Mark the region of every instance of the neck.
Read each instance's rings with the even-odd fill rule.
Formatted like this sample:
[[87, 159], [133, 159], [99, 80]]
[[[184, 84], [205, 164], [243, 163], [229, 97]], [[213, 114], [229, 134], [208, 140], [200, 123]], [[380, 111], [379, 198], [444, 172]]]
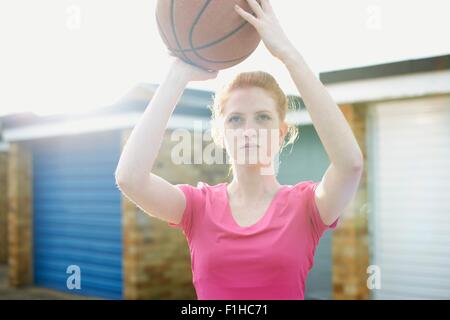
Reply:
[[233, 179], [228, 188], [229, 192], [235, 194], [238, 199], [251, 200], [255, 200], [267, 195], [274, 195], [281, 186], [276, 177], [273, 173], [267, 174], [268, 170], [262, 171], [261, 166], [253, 165], [233, 165]]

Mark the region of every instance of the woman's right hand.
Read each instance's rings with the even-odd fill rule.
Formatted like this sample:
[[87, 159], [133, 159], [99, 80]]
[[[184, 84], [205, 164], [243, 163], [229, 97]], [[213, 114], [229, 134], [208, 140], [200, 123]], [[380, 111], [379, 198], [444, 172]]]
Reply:
[[169, 53], [174, 59], [171, 66], [171, 71], [179, 76], [184, 78], [187, 82], [194, 81], [203, 81], [212, 79], [216, 78], [219, 72], [217, 71], [209, 71], [190, 64], [177, 57], [170, 53]]

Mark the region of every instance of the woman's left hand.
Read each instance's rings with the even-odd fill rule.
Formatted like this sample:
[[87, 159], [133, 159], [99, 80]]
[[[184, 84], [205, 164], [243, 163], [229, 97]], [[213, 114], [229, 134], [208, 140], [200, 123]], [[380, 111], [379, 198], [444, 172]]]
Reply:
[[286, 55], [293, 50], [293, 46], [287, 37], [278, 20], [271, 5], [269, 0], [246, 0], [252, 9], [256, 16], [256, 17], [243, 9], [237, 5], [235, 7], [236, 12], [256, 29], [261, 37], [266, 47], [273, 56], [283, 61]]

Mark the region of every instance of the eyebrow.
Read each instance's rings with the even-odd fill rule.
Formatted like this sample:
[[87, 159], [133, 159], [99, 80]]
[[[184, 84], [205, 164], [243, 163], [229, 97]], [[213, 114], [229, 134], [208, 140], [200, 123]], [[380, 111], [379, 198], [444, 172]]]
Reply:
[[[258, 113], [262, 113], [266, 112], [269, 113], [273, 113], [269, 110], [262, 110], [255, 112]], [[239, 112], [231, 112], [230, 115], [236, 114], [243, 115], [243, 113]]]

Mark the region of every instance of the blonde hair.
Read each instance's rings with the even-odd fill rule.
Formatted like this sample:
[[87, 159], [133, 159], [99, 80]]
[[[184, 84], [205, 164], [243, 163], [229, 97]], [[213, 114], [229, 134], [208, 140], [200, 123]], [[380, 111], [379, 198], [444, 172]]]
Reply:
[[[211, 134], [214, 141], [220, 147], [224, 148], [220, 134], [217, 121], [223, 114], [223, 110], [233, 90], [244, 88], [257, 87], [265, 90], [273, 98], [276, 103], [278, 116], [279, 114], [280, 123], [285, 122], [286, 116], [289, 109], [289, 97], [285, 95], [275, 78], [269, 73], [262, 71], [240, 72], [234, 79], [214, 95], [213, 103], [210, 109], [212, 114], [211, 119]], [[299, 134], [299, 130], [297, 126], [293, 125], [288, 125], [288, 130], [283, 143], [280, 148], [280, 152], [289, 145], [294, 143]]]

